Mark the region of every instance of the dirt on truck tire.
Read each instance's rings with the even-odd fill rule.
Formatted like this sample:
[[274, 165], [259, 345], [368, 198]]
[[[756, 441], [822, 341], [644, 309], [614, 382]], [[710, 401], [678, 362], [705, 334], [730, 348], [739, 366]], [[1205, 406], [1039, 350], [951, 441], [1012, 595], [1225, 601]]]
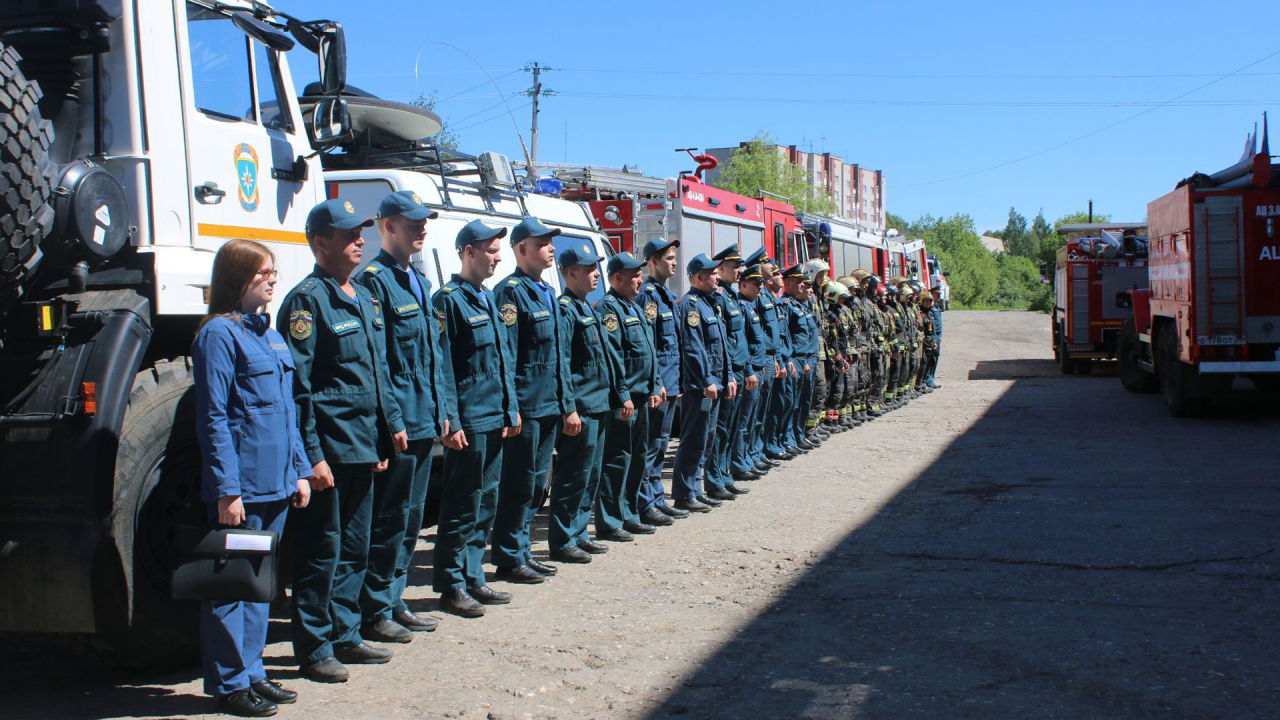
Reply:
[[19, 67], [20, 56], [16, 50], [0, 42], [0, 313], [21, 295], [21, 284], [31, 273], [39, 257], [38, 245], [53, 227], [54, 215], [52, 196], [56, 167], [48, 155], [54, 136], [52, 124], [41, 116], [37, 103], [42, 96], [39, 84], [26, 79]]

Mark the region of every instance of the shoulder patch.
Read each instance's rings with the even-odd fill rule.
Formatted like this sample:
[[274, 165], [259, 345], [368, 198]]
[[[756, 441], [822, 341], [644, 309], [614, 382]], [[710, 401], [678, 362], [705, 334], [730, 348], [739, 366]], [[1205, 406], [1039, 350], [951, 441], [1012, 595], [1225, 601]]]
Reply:
[[514, 285], [519, 285], [519, 281], [517, 279], [513, 278], [508, 278], [506, 282], [509, 285], [516, 286]]
[[644, 309], [645, 315], [648, 320], [652, 321], [656, 319], [658, 315], [658, 306], [656, 302], [650, 301], [645, 304]]
[[603, 321], [604, 325], [608, 331], [613, 332], [617, 330], [619, 326], [618, 316], [614, 313], [609, 313], [604, 316]]
[[289, 332], [292, 337], [298, 340], [305, 340], [312, 334], [314, 321], [311, 312], [304, 310], [295, 310], [290, 313], [289, 322]]
[[701, 315], [697, 309], [690, 309], [686, 316], [686, 322], [691, 327], [698, 327], [701, 322]]
[[513, 303], [505, 303], [499, 307], [499, 315], [503, 322], [507, 326], [514, 326], [517, 320], [517, 306]]
[[568, 297], [563, 296], [559, 298], [559, 302], [562, 304], [566, 304], [566, 305], [570, 303], [570, 301]]
[[381, 269], [378, 267], [373, 265], [369, 265], [363, 270], [367, 273], [372, 274], [376, 273]]
[[436, 312], [437, 328], [439, 333], [444, 333], [446, 325], [446, 316], [445, 311], [441, 310]]

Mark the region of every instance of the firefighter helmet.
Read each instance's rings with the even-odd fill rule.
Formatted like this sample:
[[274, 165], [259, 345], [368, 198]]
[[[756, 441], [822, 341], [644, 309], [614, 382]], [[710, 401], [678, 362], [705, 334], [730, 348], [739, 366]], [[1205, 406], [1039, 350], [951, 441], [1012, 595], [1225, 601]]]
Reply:
[[830, 303], [834, 304], [844, 297], [848, 296], [849, 292], [847, 288], [842, 284], [838, 282], [828, 282], [823, 289], [824, 298]]

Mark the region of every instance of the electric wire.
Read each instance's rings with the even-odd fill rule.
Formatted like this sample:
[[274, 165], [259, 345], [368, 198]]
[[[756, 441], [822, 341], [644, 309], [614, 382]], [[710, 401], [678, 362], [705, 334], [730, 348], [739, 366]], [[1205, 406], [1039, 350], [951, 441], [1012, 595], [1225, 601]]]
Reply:
[[965, 178], [995, 170], [1042, 155], [1075, 143], [1136, 119], [1206, 88], [1274, 57], [1280, 54], [1280, 49], [1264, 57], [1249, 63], [1236, 70], [1216, 78], [1173, 98], [1165, 103], [1147, 108], [1134, 114], [1076, 137], [1030, 154], [977, 170], [937, 180], [901, 185], [890, 185], [895, 191], [905, 189], [937, 184]]

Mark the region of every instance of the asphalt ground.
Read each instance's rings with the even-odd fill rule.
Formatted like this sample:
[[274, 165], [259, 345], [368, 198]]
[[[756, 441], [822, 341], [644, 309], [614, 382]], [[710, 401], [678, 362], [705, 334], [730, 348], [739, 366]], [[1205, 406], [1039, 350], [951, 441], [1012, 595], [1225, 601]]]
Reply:
[[[1155, 395], [1130, 395], [1105, 366], [1088, 376], [1061, 376], [1051, 359], [1048, 320], [1037, 313], [947, 312], [939, 391], [847, 434], [749, 484], [752, 494], [611, 551], [588, 566], [566, 567], [541, 586], [493, 586], [515, 592], [515, 600], [474, 621], [439, 614], [430, 587], [430, 552], [418, 552], [408, 597], [412, 608], [441, 617], [441, 629], [398, 647], [389, 665], [353, 667], [350, 683], [327, 687], [296, 679], [285, 621], [274, 621], [266, 655], [269, 673], [302, 694], [279, 718], [821, 718], [1181, 718], [1237, 720], [1280, 717], [1277, 618], [1280, 614], [1278, 397], [1237, 392], [1205, 419], [1171, 419]], [[199, 716], [212, 710], [195, 669], [161, 674], [106, 668], [46, 638], [0, 633], [0, 718], [142, 718]]]

